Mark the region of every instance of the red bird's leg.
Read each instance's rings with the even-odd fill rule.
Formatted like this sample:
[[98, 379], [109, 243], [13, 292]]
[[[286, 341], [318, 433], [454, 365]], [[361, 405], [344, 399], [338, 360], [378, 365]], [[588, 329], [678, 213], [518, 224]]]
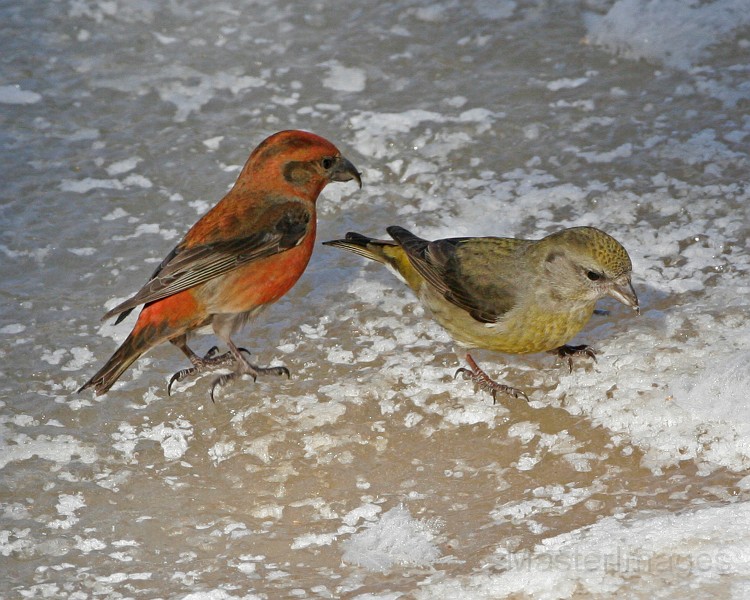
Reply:
[[455, 373], [454, 378], [461, 374], [464, 379], [470, 379], [481, 389], [489, 392], [493, 399], [493, 405], [497, 402], [496, 396], [498, 392], [517, 398], [523, 398], [528, 401], [527, 395], [522, 391], [512, 387], [496, 382], [483, 370], [479, 367], [470, 354], [466, 354], [466, 359], [470, 368], [459, 368]]
[[217, 356], [218, 350], [217, 346], [212, 346], [202, 358], [193, 352], [187, 344], [187, 336], [183, 335], [171, 340], [171, 343], [178, 347], [187, 357], [193, 366], [176, 372], [170, 379], [168, 386], [168, 395], [171, 395], [171, 387], [175, 383], [206, 370], [212, 370], [221, 367], [230, 365], [234, 363], [236, 359], [235, 355], [230, 351]]
[[230, 349], [228, 353], [232, 355], [232, 362], [236, 364], [236, 368], [233, 372], [219, 376], [212, 384], [210, 394], [213, 403], [215, 402], [214, 395], [216, 390], [221, 388], [231, 381], [239, 376], [246, 375], [250, 375], [255, 381], [259, 375], [271, 374], [280, 376], [285, 374], [289, 379], [290, 375], [288, 368], [284, 366], [262, 367], [250, 363], [244, 354], [251, 355], [245, 348], [238, 348], [231, 340], [227, 338], [227, 343]]

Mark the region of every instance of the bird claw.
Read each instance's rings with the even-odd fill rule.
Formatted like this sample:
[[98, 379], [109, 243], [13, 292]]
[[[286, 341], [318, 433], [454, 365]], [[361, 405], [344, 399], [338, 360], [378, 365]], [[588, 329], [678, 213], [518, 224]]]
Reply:
[[568, 345], [564, 345], [549, 352], [562, 359], [567, 359], [570, 374], [572, 373], [573, 367], [573, 356], [584, 356], [593, 359], [595, 363], [597, 360], [595, 351], [589, 345], [580, 345], [574, 346]]
[[235, 371], [231, 373], [222, 375], [215, 379], [212, 384], [210, 390], [210, 398], [215, 405], [215, 391], [223, 387], [233, 379], [235, 378], [237, 374]]
[[218, 346], [212, 346], [206, 353], [203, 358], [203, 360], [209, 360], [213, 358], [218, 354], [219, 350]]
[[[191, 360], [193, 367], [183, 369], [173, 374], [168, 383], [168, 396], [171, 396], [171, 389], [174, 383], [198, 374], [206, 370], [213, 369], [219, 367], [230, 365], [236, 361], [234, 355], [230, 352], [225, 352], [224, 354], [218, 355], [219, 350], [217, 346], [212, 346], [201, 359], [197, 357]], [[244, 347], [242, 350], [247, 351]]]
[[[222, 375], [215, 379], [211, 386], [210, 395], [212, 402], [215, 403], [215, 394], [216, 390], [220, 389], [233, 380], [244, 375], [252, 376], [253, 382], [256, 382], [259, 375], [273, 374], [274, 375], [285, 375], [290, 379], [290, 371], [286, 366], [259, 367], [246, 362], [245, 364], [235, 371], [227, 374]], [[240, 351], [250, 354], [245, 348], [239, 348]]]
[[522, 391], [518, 389], [495, 381], [484, 371], [480, 368], [471, 356], [467, 353], [466, 358], [470, 368], [461, 367], [454, 373], [454, 380], [460, 373], [464, 380], [472, 380], [476, 386], [485, 391], [489, 392], [493, 399], [493, 405], [497, 403], [497, 393], [499, 392], [510, 396], [517, 399], [522, 398], [528, 402], [528, 396]]
[[266, 374], [271, 374], [279, 376], [285, 375], [289, 380], [291, 377], [290, 372], [288, 368], [284, 366], [273, 366], [275, 367], [270, 367], [258, 369], [259, 373]]
[[211, 402], [215, 402], [215, 392], [239, 376], [248, 375], [252, 377], [253, 381], [257, 380], [258, 375], [268, 374], [279, 375], [285, 375], [290, 379], [290, 372], [285, 366], [261, 367], [254, 365], [246, 358], [251, 356], [250, 351], [243, 347], [235, 348], [220, 355], [218, 346], [212, 346], [201, 359], [190, 352], [189, 356], [193, 366], [176, 372], [169, 380], [167, 390], [170, 397], [173, 384], [187, 378], [198, 374], [204, 371], [223, 367], [234, 366], [233, 372], [221, 375], [214, 380], [210, 389]]
[[171, 396], [171, 391], [172, 385], [176, 382], [180, 381], [186, 377], [193, 374], [197, 371], [195, 368], [187, 368], [179, 371], [173, 374], [168, 383], [168, 389], [167, 387], [168, 396]]

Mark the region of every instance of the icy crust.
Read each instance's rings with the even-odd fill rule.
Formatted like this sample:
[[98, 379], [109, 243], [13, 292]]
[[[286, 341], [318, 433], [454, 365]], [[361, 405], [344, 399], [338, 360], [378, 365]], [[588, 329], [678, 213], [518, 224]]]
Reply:
[[[675, 514], [637, 513], [627, 518], [606, 517], [594, 525], [565, 534], [548, 538], [529, 551], [512, 552], [500, 545], [488, 559], [487, 570], [496, 569], [499, 574], [479, 574], [444, 582], [424, 582], [415, 596], [420, 599], [485, 598], [513, 597], [552, 600], [575, 597], [593, 598], [632, 597], [650, 597], [655, 587], [669, 591], [675, 597], [715, 596], [728, 591], [733, 599], [746, 597], [747, 587], [742, 578], [750, 576], [750, 505], [741, 503]], [[726, 576], [740, 576], [727, 587]]]
[[[0, 471], [11, 463], [16, 463], [38, 458], [61, 466], [76, 460], [86, 464], [92, 464], [98, 460], [99, 456], [95, 447], [91, 445], [80, 441], [68, 433], [63, 433], [63, 427], [58, 421], [48, 421], [43, 424], [37, 419], [30, 415], [22, 414], [0, 414], [0, 440], [2, 447], [0, 454]], [[26, 432], [43, 428], [48, 432], [35, 435]], [[0, 408], [7, 408], [6, 404], [0, 400]]]
[[[572, 4], [554, 17], [560, 52], [542, 44], [545, 8], [538, 3], [475, 1], [394, 5], [348, 11], [355, 27], [334, 27], [338, 11], [325, 3], [303, 12], [290, 2], [255, 2], [251, 12], [227, 2], [190, 5], [74, 0], [39, 9], [8, 5], [6, 27], [26, 26], [27, 36], [9, 35], [11, 73], [0, 89], [0, 104], [8, 113], [8, 201], [0, 255], [8, 299], [2, 306], [0, 557], [9, 563], [1, 592], [29, 597], [186, 597], [192, 600], [273, 597], [464, 597], [563, 597], [713, 593], [746, 597], [750, 434], [748, 414], [748, 152], [750, 118], [739, 109], [749, 98], [746, 30], [749, 13], [739, 0], [586, 3], [602, 13], [583, 22]], [[453, 374], [464, 358], [401, 283], [381, 267], [335, 250], [319, 248], [299, 285], [242, 337], [265, 363], [290, 365], [294, 379], [238, 382], [212, 405], [204, 378], [165, 396], [166, 378], [185, 363], [172, 347], [159, 348], [137, 363], [106, 397], [73, 394], [127, 334], [133, 322], [97, 324], [99, 315], [137, 287], [193, 221], [222, 195], [255, 141], [286, 126], [315, 130], [331, 138], [364, 172], [365, 187], [329, 186], [318, 203], [321, 240], [342, 236], [349, 228], [380, 237], [394, 223], [427, 237], [474, 235], [542, 236], [563, 227], [594, 224], [621, 240], [633, 257], [641, 317], [609, 301], [575, 341], [595, 346], [599, 362], [569, 372], [549, 356], [515, 357], [478, 353], [481, 364], [494, 376], [529, 391], [530, 406], [503, 399], [496, 405]], [[506, 63], [497, 59], [507, 49], [520, 51]], [[353, 28], [355, 45], [336, 35]], [[666, 499], [666, 512], [644, 510]], [[538, 44], [548, 55], [527, 58]]]
[[605, 15], [588, 15], [589, 41], [628, 58], [645, 59], [679, 69], [686, 69], [708, 58], [711, 47], [732, 38], [750, 23], [747, 2], [743, 0], [715, 0], [704, 2], [693, 0], [616, 0]]
[[402, 505], [392, 509], [382, 515], [377, 522], [348, 538], [342, 545], [344, 551], [342, 559], [347, 562], [356, 564], [373, 571], [387, 571], [395, 565], [431, 565], [439, 558], [440, 552], [433, 539], [437, 525], [415, 520]]
[[[742, 185], [696, 186], [665, 175], [655, 176], [649, 193], [640, 194], [595, 180], [586, 186], [561, 182], [536, 164], [509, 172], [483, 171], [477, 179], [448, 169], [451, 154], [471, 148], [471, 136], [502, 116], [481, 112], [467, 117], [417, 113], [383, 118], [398, 125], [377, 129], [371, 114], [354, 129], [358, 151], [375, 158], [400, 136], [413, 132], [418, 148], [429, 148], [420, 158], [369, 170], [368, 198], [399, 198], [397, 208], [369, 234], [384, 235], [384, 226], [396, 221], [427, 237], [494, 234], [539, 237], [565, 226], [599, 225], [627, 245], [634, 262], [634, 284], [643, 304], [640, 318], [615, 303], [602, 303], [611, 314], [594, 318], [578, 340], [592, 343], [600, 353], [598, 364], [569, 373], [550, 357], [513, 358], [484, 354], [482, 364], [503, 379], [520, 382], [530, 393], [532, 410], [507, 428], [508, 439], [524, 445], [516, 457], [499, 469], [532, 474], [551, 456], [562, 458], [574, 473], [586, 473], [608, 460], [607, 452], [591, 452], [578, 436], [565, 431], [543, 432], [534, 415], [557, 407], [594, 425], [603, 425], [619, 450], [640, 447], [644, 465], [657, 474], [683, 460], [697, 463], [702, 474], [722, 466], [739, 471], [748, 467], [748, 421], [743, 399], [747, 386], [747, 254], [748, 192]], [[374, 574], [437, 566], [452, 557], [438, 546], [440, 524], [414, 518], [408, 508], [393, 509], [381, 498], [361, 497], [363, 504], [347, 513], [324, 495], [283, 496], [301, 472], [356, 465], [364, 452], [381, 454], [406, 431], [428, 442], [449, 431], [467, 436], [504, 427], [517, 416], [518, 405], [492, 403], [468, 383], [451, 377], [463, 359], [402, 283], [378, 265], [368, 265], [355, 256], [330, 254], [329, 262], [310, 265], [316, 289], [304, 288], [304, 299], [319, 311], [280, 331], [272, 361], [294, 360], [299, 353], [316, 359], [297, 365], [294, 382], [238, 383], [216, 409], [199, 405], [206, 384], [180, 391], [199, 404], [191, 411], [226, 415], [212, 424], [172, 413], [163, 421], [133, 416], [114, 425], [106, 444], [115, 452], [112, 461], [140, 469], [189, 469], [196, 457], [205, 457], [219, 474], [242, 462], [246, 470], [234, 475], [239, 482], [261, 473], [279, 483], [280, 498], [263, 497], [246, 508], [245, 518], [261, 520], [264, 536], [299, 510], [317, 527], [298, 526], [287, 547], [294, 553], [330, 551], [351, 566]], [[501, 591], [569, 598], [581, 585], [591, 594], [617, 590], [632, 578], [610, 573], [602, 562], [602, 574], [552, 571], [543, 566], [530, 577], [522, 566], [499, 576], [479, 575], [426, 585], [445, 598], [458, 591], [491, 597]], [[532, 499], [508, 502], [499, 497], [485, 517], [495, 524], [519, 523], [537, 537], [550, 532], [545, 515], [564, 516], [572, 507], [583, 505], [595, 513], [604, 487], [598, 482], [590, 486], [561, 485], [532, 491]], [[87, 511], [87, 495], [59, 492], [43, 523], [49, 530], [76, 530]], [[102, 540], [102, 534], [92, 532], [75, 540], [74, 551], [132, 562], [139, 548]], [[10, 459], [19, 464], [36, 455], [48, 461], [53, 454], [15, 429], [34, 426], [31, 415], [16, 415], [6, 433], [20, 448]], [[95, 357], [84, 348], [72, 346], [70, 350], [44, 352], [43, 362], [77, 372], [90, 369]], [[251, 526], [238, 520], [193, 526], [213, 539], [234, 541], [252, 536]], [[21, 528], [4, 529], [3, 553], [40, 552], [39, 542]], [[58, 436], [52, 439], [64, 462], [95, 462], [98, 456], [74, 441]], [[531, 556], [565, 565], [578, 546], [563, 536], [560, 546], [537, 545]], [[97, 475], [97, 486], [117, 492], [135, 475], [103, 468]], [[128, 409], [144, 413], [154, 401], [167, 406], [162, 386], [146, 389]], [[352, 430], [352, 412], [375, 406], [377, 417], [368, 434]], [[125, 572], [96, 578], [103, 588], [155, 576]], [[145, 360], [119, 385], [142, 390], [150, 359]], [[252, 576], [265, 562], [249, 557], [231, 562], [238, 572]], [[120, 340], [131, 326], [101, 325], [100, 335]], [[166, 486], [176, 491], [189, 486], [183, 473], [163, 476]], [[691, 559], [692, 538], [678, 538], [673, 554]], [[289, 566], [267, 568], [264, 576], [269, 583], [288, 577]], [[507, 570], [508, 553], [500, 547], [485, 561]], [[434, 499], [418, 488], [396, 496], [414, 501]], [[62, 542], [40, 550], [62, 556], [74, 550]], [[664, 559], [656, 541], [645, 553], [655, 562]], [[27, 334], [21, 323], [7, 324], [5, 335]], [[24, 517], [25, 505], [4, 506], [7, 515]], [[586, 551], [619, 530], [596, 533]], [[444, 476], [460, 480], [470, 469], [456, 467]], [[664, 529], [663, 521], [649, 517], [641, 527]], [[166, 233], [161, 228], [135, 228], [136, 235]], [[275, 425], [259, 433], [257, 421], [268, 417]], [[694, 575], [699, 584], [711, 584], [712, 573]], [[719, 146], [715, 156], [738, 162], [742, 156], [723, 156]], [[216, 590], [192, 594], [198, 597], [228, 593]], [[330, 370], [321, 381], [321, 362]], [[489, 209], [503, 218], [487, 219]], [[187, 570], [175, 575], [191, 581]], [[112, 170], [128, 169], [132, 160]], [[294, 453], [278, 456], [288, 446]]]

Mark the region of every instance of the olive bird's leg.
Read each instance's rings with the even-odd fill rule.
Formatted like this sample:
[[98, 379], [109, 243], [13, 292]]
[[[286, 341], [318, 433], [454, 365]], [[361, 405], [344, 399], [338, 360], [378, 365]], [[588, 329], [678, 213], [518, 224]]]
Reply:
[[490, 393], [493, 399], [493, 404], [497, 403], [497, 393], [499, 392], [515, 398], [522, 398], [528, 401], [527, 395], [523, 391], [497, 382], [490, 378], [485, 371], [480, 368], [468, 352], [466, 358], [470, 368], [459, 368], [455, 373], [454, 378], [461, 374], [464, 379], [472, 380], [477, 387]]
[[579, 345], [575, 346], [567, 345], [562, 346], [548, 352], [562, 359], [567, 359], [569, 370], [572, 374], [573, 366], [573, 357], [578, 356], [584, 356], [593, 359], [596, 363], [596, 353], [589, 345]]

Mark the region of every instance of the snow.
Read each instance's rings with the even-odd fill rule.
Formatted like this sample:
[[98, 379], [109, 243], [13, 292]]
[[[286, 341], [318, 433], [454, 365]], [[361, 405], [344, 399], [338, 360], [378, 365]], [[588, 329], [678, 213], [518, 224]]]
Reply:
[[344, 552], [342, 557], [344, 561], [357, 564], [371, 571], [386, 571], [398, 565], [413, 565], [422, 566], [431, 564], [440, 557], [440, 553], [434, 541], [437, 526], [413, 518], [407, 509], [400, 505], [386, 512], [373, 524], [352, 536], [342, 544]]
[[[647, 594], [654, 581], [685, 597], [693, 597], [698, 586], [718, 584], [729, 573], [750, 574], [747, 525], [750, 515], [745, 504], [737, 506], [710, 507], [678, 515], [641, 513], [629, 519], [609, 517], [590, 527], [568, 534], [549, 538], [529, 551], [519, 552], [497, 551], [495, 567], [504, 571], [501, 575], [477, 575], [462, 580], [424, 586], [417, 595], [418, 598], [445, 598], [468, 597], [487, 598], [518, 594], [547, 599], [569, 598], [573, 593], [606, 597]], [[734, 589], [739, 592], [747, 587], [739, 580]], [[734, 524], [729, 530], [725, 526], [727, 522]]]
[[[313, 11], [289, 1], [194, 3], [30, 0], [0, 8], [0, 18], [12, 27], [0, 96], [4, 115], [0, 333], [5, 343], [0, 349], [0, 553], [14, 577], [0, 583], [0, 596], [79, 598], [164, 597], [211, 599], [284, 597], [565, 598], [748, 596], [750, 469], [750, 311], [750, 194], [748, 183], [750, 20], [747, 0], [620, 0], [566, 4], [563, 10], [530, 0], [409, 3], [347, 9], [320, 2]], [[75, 392], [129, 334], [137, 314], [116, 325], [100, 315], [138, 290], [193, 223], [224, 195], [255, 145], [272, 132], [290, 127], [314, 131], [332, 140], [363, 173], [364, 186], [331, 184], [318, 198], [318, 242], [307, 270], [293, 290], [234, 336], [259, 365], [287, 365], [292, 377], [234, 381], [211, 403], [210, 374], [165, 393], [170, 375], [190, 364], [170, 343], [149, 350], [104, 397]], [[537, 238], [567, 226], [593, 225], [618, 238], [631, 254], [641, 316], [609, 301], [573, 342], [593, 345], [598, 359], [568, 367], [549, 355], [514, 357], [479, 350], [474, 357], [491, 376], [527, 392], [530, 399], [491, 398], [455, 374], [466, 358], [402, 282], [380, 264], [318, 244], [353, 231], [384, 238], [395, 223], [429, 239], [480, 234]], [[198, 334], [189, 343], [200, 355], [218, 340]]]
[[324, 86], [333, 90], [344, 92], [356, 93], [364, 91], [366, 86], [366, 74], [362, 69], [346, 67], [336, 62], [332, 62], [329, 67], [329, 72], [322, 82]]
[[4, 85], [0, 87], [0, 104], [28, 105], [37, 103], [41, 101], [43, 97], [38, 93], [22, 89], [17, 85]]
[[706, 58], [710, 48], [723, 39], [731, 38], [733, 33], [750, 23], [746, 0], [716, 0], [709, 2], [699, 2], [695, 0], [616, 0], [605, 16], [590, 15], [588, 21], [589, 41], [631, 59], [645, 59], [679, 69], [688, 69]]

